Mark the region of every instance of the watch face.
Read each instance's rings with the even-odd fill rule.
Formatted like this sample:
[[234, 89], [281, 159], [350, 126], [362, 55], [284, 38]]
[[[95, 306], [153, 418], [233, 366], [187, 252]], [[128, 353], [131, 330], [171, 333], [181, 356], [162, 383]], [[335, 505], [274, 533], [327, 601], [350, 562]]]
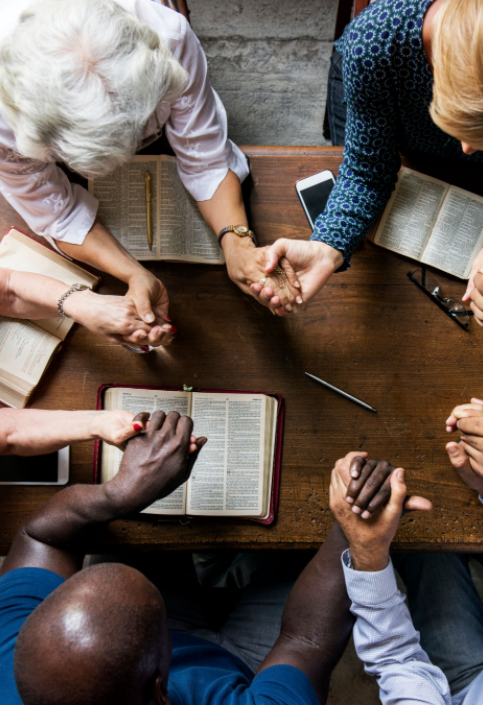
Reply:
[[235, 226], [235, 232], [244, 234], [248, 233], [248, 228], [245, 226], [241, 226]]

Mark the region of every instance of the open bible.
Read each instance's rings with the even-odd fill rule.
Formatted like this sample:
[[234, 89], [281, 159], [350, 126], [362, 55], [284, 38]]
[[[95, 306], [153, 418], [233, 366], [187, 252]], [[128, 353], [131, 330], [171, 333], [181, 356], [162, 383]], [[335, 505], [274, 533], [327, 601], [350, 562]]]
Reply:
[[[195, 436], [205, 436], [209, 439], [198, 458], [190, 479], [170, 495], [157, 501], [144, 511], [149, 514], [247, 518], [265, 523], [273, 522], [277, 504], [282, 434], [283, 412], [282, 400], [270, 395], [254, 393], [212, 392], [191, 392], [146, 388], [108, 386], [101, 391], [99, 407], [106, 409], [123, 409], [135, 413], [162, 410], [167, 413], [173, 410], [193, 418]], [[122, 457], [122, 451], [101, 441], [95, 463], [95, 481], [108, 482], [118, 471]]]
[[409, 257], [463, 279], [468, 279], [472, 263], [476, 255], [483, 246], [483, 197], [402, 166], [395, 189], [374, 229], [368, 236], [375, 244]]
[[[98, 219], [135, 258], [141, 261], [150, 260], [160, 260], [212, 264], [224, 264], [225, 260], [216, 236], [203, 219], [195, 201], [184, 187], [178, 174], [175, 157], [164, 155], [136, 156], [126, 164], [105, 177], [89, 180], [89, 191], [99, 200]], [[147, 223], [148, 215], [145, 176], [147, 171], [151, 176], [151, 221], [153, 236], [153, 249], [149, 248]]]
[[[33, 321], [0, 317], [0, 401], [15, 408], [25, 407], [50, 362], [53, 355], [67, 335], [74, 323], [72, 319], [60, 317]], [[98, 283], [99, 278], [32, 238], [12, 227], [0, 242], [0, 267], [20, 271], [40, 274], [60, 280], [66, 284], [66, 290], [75, 283], [84, 284], [93, 289]]]

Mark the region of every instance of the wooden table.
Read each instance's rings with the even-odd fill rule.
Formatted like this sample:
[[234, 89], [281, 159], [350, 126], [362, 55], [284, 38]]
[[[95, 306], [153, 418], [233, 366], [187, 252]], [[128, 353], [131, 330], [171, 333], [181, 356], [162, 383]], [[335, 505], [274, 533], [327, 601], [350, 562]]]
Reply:
[[[179, 331], [175, 345], [143, 357], [102, 342], [78, 326], [60, 356], [52, 364], [33, 404], [36, 408], [59, 409], [95, 408], [97, 388], [104, 383], [156, 384], [280, 392], [286, 399], [286, 412], [279, 517], [272, 527], [195, 521], [185, 525], [148, 518], [114, 522], [89, 549], [98, 552], [128, 547], [183, 549], [233, 548], [260, 549], [316, 548], [323, 541], [333, 520], [328, 504], [328, 485], [334, 461], [351, 450], [366, 450], [373, 456], [406, 467], [409, 490], [429, 497], [435, 505], [431, 515], [410, 514], [403, 519], [396, 541], [397, 548], [480, 551], [483, 510], [474, 492], [465, 487], [447, 460], [445, 419], [453, 407], [474, 395], [482, 397], [483, 334], [473, 321], [467, 333], [454, 324], [408, 280], [406, 273], [415, 266], [412, 262], [365, 242], [354, 256], [351, 270], [333, 277], [323, 292], [299, 315], [281, 319], [273, 316], [230, 282], [223, 267], [154, 263], [148, 266], [167, 285], [171, 302], [170, 313]], [[252, 223], [263, 246], [279, 237], [308, 238], [311, 233], [293, 186], [296, 180], [327, 168], [336, 173], [341, 160], [341, 148], [247, 148], [253, 173]], [[51, 488], [0, 488], [0, 553], [4, 553], [25, 516], [54, 492]], [[85, 442], [72, 448], [71, 481], [91, 481], [93, 445]], [[377, 415], [366, 411], [304, 377], [306, 369], [376, 406]], [[0, 231], [13, 224], [26, 227], [2, 200], [0, 215]], [[462, 296], [465, 284], [440, 273], [437, 277], [450, 295]], [[100, 292], [122, 294], [124, 285], [106, 276]]]

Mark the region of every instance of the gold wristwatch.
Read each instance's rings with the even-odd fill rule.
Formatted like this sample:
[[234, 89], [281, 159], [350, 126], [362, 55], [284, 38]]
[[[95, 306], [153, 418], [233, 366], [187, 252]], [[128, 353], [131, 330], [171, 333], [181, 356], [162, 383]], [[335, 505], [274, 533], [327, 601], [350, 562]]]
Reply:
[[233, 232], [235, 234], [239, 237], [250, 237], [255, 245], [257, 246], [256, 238], [254, 232], [247, 227], [242, 225], [231, 225], [224, 228], [219, 232], [218, 237], [218, 241], [221, 248], [221, 241], [224, 235], [229, 232]]

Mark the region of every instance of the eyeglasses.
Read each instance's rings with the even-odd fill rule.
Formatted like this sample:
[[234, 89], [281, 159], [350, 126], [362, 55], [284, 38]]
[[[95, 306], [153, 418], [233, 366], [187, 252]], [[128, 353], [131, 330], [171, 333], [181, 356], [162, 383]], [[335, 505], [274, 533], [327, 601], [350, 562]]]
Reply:
[[448, 297], [444, 298], [441, 294], [441, 286], [432, 275], [428, 274], [425, 267], [413, 272], [409, 272], [407, 276], [415, 284], [442, 310], [456, 323], [465, 330], [468, 330], [469, 317], [473, 315], [473, 311], [467, 310], [461, 302], [452, 297]]

